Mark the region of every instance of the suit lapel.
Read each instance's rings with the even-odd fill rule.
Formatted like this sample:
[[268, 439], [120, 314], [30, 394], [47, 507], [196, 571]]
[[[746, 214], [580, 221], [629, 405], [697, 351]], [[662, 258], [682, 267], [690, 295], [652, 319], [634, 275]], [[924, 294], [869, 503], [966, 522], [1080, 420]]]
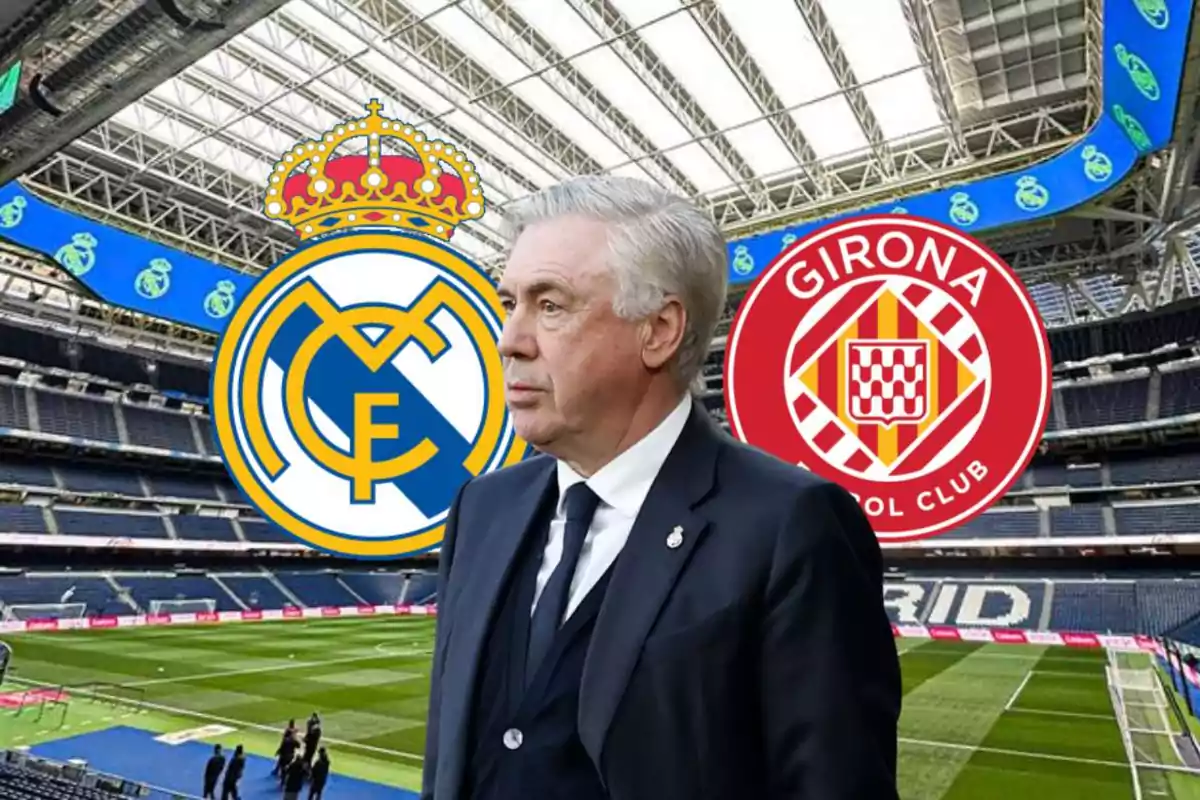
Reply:
[[[582, 742], [596, 766], [600, 766], [604, 740], [646, 638], [691, 554], [707, 531], [707, 521], [693, 510], [713, 487], [719, 440], [708, 416], [697, 404], [693, 406], [692, 414], [650, 490], [631, 531], [625, 547], [613, 566], [612, 576], [592, 634], [580, 690], [579, 729]], [[666, 543], [673, 532], [682, 536], [682, 542], [674, 548]]]
[[[490, 504], [497, 510], [507, 505], [510, 513], [494, 515], [485, 536], [470, 541], [473, 558], [470, 570], [463, 575], [461, 593], [456, 606], [465, 612], [457, 618], [450, 640], [442, 683], [442, 714], [439, 732], [439, 752], [446, 754], [445, 761], [438, 765], [439, 785], [438, 797], [457, 797], [466, 761], [467, 731], [483, 649], [505, 585], [516, 564], [522, 543], [530, 536], [542, 505], [555, 489], [553, 459], [545, 459], [545, 468], [514, 497], [483, 497], [476, 500], [476, 509]], [[447, 793], [442, 795], [442, 781], [446, 781]]]

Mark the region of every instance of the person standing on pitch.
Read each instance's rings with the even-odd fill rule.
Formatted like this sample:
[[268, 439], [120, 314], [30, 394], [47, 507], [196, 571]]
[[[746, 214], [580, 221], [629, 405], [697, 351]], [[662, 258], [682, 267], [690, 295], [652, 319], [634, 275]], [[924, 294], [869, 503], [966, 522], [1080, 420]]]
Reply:
[[276, 752], [277, 760], [272, 771], [272, 776], [278, 776], [282, 784], [285, 767], [290, 763], [297, 746], [296, 736], [297, 732], [295, 720], [290, 719], [282, 735], [280, 745]]
[[322, 734], [321, 723], [318, 715], [314, 712], [308, 723], [308, 728], [304, 742], [304, 750], [303, 757], [306, 768], [311, 768], [313, 760], [318, 749]]
[[727, 249], [719, 230], [702, 210], [643, 181], [606, 175], [576, 179], [505, 207], [513, 244], [497, 290], [507, 316], [499, 339], [507, 403], [516, 433], [542, 454], [466, 482], [450, 506], [439, 556], [438, 613], [421, 798], [425, 800], [726, 800], [896, 800], [897, 727], [901, 697], [898, 654], [883, 603], [881, 550], [867, 518], [847, 490], [735, 440], [720, 430], [688, 391], [696, 386], [726, 297]]
[[292, 762], [284, 769], [284, 800], [299, 800], [307, 773], [307, 766], [301, 753], [297, 752], [294, 756]]
[[221, 745], [217, 744], [213, 749], [213, 755], [207, 760], [204, 777], [204, 788], [202, 796], [204, 800], [215, 800], [216, 788], [221, 774], [225, 766], [225, 758], [223, 754]]
[[222, 794], [222, 800], [240, 800], [239, 789], [238, 785], [244, 773], [245, 765], [245, 757], [243, 745], [238, 744], [233, 756], [230, 760], [225, 773]]
[[317, 759], [312, 766], [310, 791], [308, 800], [321, 800], [329, 775], [331, 764], [325, 747], [321, 747]]

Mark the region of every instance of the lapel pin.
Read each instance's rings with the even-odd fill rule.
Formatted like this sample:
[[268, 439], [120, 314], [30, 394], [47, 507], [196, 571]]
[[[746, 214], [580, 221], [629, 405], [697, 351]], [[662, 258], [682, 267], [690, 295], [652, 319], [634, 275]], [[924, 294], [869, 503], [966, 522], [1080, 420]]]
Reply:
[[666, 543], [669, 549], [675, 549], [681, 546], [683, 542], [682, 526], [675, 526], [671, 533], [667, 536]]

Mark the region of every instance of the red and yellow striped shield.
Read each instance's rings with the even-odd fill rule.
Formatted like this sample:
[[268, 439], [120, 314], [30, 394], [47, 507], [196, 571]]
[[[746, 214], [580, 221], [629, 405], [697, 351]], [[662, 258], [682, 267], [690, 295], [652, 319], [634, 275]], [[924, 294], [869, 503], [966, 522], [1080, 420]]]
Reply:
[[901, 468], [900, 459], [914, 449], [948, 409], [978, 382], [978, 376], [942, 339], [938, 332], [919, 320], [909, 301], [885, 289], [821, 348], [800, 376], [813, 398], [825, 406], [891, 473], [919, 468], [909, 458]]

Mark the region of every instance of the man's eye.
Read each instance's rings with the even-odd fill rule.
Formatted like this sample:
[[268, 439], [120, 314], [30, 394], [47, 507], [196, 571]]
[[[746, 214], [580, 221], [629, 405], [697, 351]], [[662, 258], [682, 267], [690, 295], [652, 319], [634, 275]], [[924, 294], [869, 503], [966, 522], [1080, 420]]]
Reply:
[[540, 305], [543, 311], [550, 313], [560, 310], [560, 306], [553, 302], [548, 300], [542, 300]]

